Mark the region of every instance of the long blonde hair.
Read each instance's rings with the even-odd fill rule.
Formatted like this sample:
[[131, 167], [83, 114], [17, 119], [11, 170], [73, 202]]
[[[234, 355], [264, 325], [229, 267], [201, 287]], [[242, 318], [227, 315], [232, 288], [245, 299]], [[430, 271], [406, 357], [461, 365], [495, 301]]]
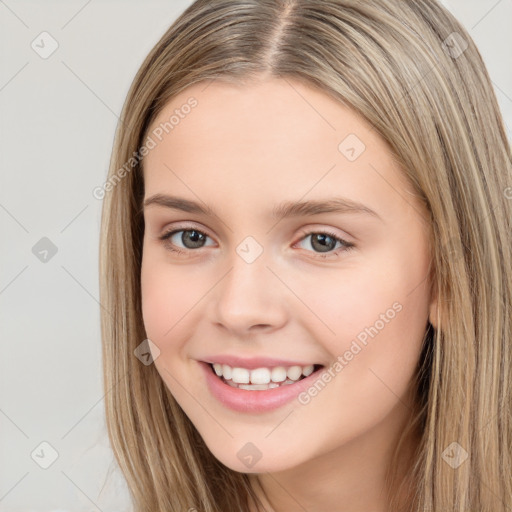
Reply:
[[[141, 311], [140, 278], [144, 221], [140, 211], [144, 190], [141, 153], [152, 121], [172, 97], [192, 84], [210, 79], [245, 84], [271, 76], [296, 80], [318, 88], [363, 115], [381, 137], [386, 140], [416, 192], [429, 210], [431, 226], [432, 290], [438, 298], [437, 324], [427, 329], [415, 382], [417, 406], [402, 440], [413, 431], [418, 433], [417, 449], [408, 472], [415, 487], [405, 510], [440, 512], [503, 512], [512, 510], [512, 167], [510, 146], [491, 82], [479, 51], [463, 26], [435, 0], [321, 0], [197, 0], [175, 21], [145, 59], [129, 90], [116, 134], [108, 178], [105, 184], [100, 247], [100, 290], [105, 402], [108, 433], [115, 456], [127, 481], [136, 512], [192, 511], [217, 512], [248, 511], [250, 499], [256, 500], [248, 475], [230, 470], [211, 455], [197, 431], [167, 389], [153, 364], [145, 366], [133, 353], [146, 338]], [[391, 510], [399, 509], [390, 491]], [[400, 460], [400, 443], [396, 445], [395, 462]], [[389, 468], [390, 486], [395, 483]]]

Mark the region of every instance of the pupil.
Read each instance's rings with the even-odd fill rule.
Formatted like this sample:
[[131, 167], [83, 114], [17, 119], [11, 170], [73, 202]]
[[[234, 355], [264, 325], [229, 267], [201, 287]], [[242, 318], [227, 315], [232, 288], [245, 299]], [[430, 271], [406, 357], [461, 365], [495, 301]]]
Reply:
[[[191, 241], [192, 243], [192, 248], [196, 248], [201, 246], [201, 242], [205, 241], [200, 239], [204, 238], [202, 234], [194, 230], [188, 230], [183, 233], [182, 237], [182, 241], [186, 247], [187, 245], [186, 241]], [[197, 244], [198, 240], [199, 241], [199, 245], [195, 245], [193, 244]]]
[[[312, 237], [312, 245], [315, 249], [319, 249], [321, 253], [322, 252], [327, 252], [330, 250], [334, 249], [336, 242], [331, 236], [324, 234], [319, 233]], [[325, 245], [326, 238], [331, 240], [331, 244], [329, 244]], [[317, 239], [320, 240], [320, 245], [319, 245], [315, 247], [315, 243]]]

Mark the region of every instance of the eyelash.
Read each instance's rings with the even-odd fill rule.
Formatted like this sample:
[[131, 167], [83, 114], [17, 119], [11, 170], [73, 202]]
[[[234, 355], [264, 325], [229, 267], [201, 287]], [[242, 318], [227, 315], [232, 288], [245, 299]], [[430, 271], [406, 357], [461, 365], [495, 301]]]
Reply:
[[[321, 231], [314, 230], [312, 231], [304, 231], [301, 233], [302, 237], [299, 241], [300, 242], [312, 234], [320, 234], [327, 235], [336, 241], [341, 243], [342, 247], [325, 254], [319, 253], [314, 253], [323, 259], [339, 257], [341, 252], [347, 252], [355, 248], [355, 244], [348, 242], [331, 232], [320, 230]], [[195, 231], [209, 238], [210, 238], [207, 234], [193, 227], [185, 226], [181, 226], [180, 229], [173, 229], [163, 234], [159, 238], [162, 242], [166, 242], [165, 244], [168, 249], [169, 250], [175, 253], [182, 254], [196, 250], [198, 249], [192, 249], [184, 250], [176, 248], [169, 243], [169, 240], [173, 235], [182, 231]]]

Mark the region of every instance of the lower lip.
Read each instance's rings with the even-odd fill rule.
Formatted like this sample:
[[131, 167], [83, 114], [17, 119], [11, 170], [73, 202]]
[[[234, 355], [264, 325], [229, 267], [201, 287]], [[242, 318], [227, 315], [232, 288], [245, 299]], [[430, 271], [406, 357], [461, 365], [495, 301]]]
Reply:
[[246, 390], [232, 387], [225, 383], [214, 373], [210, 364], [203, 362], [199, 362], [205, 374], [207, 384], [210, 391], [220, 402], [229, 408], [239, 412], [251, 412], [260, 413], [276, 409], [296, 398], [301, 393], [308, 389], [312, 383], [324, 368], [324, 366], [307, 377], [295, 383], [265, 390]]

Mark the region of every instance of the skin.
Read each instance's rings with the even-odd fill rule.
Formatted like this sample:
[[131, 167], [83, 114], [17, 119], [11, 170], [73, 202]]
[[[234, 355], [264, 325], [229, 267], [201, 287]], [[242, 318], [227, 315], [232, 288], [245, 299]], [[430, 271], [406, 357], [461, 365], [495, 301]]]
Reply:
[[[412, 408], [410, 386], [420, 354], [422, 341], [429, 319], [434, 325], [436, 303], [430, 292], [427, 214], [392, 156], [387, 144], [360, 115], [320, 91], [298, 82], [271, 78], [252, 85], [236, 86], [218, 82], [195, 84], [173, 98], [149, 128], [154, 129], [193, 95], [199, 103], [144, 159], [145, 199], [159, 192], [209, 204], [217, 216], [209, 217], [152, 205], [144, 210], [145, 226], [141, 280], [144, 325], [148, 336], [161, 352], [154, 362], [160, 375], [215, 457], [232, 469], [259, 478], [276, 512], [304, 511], [384, 512], [384, 472], [393, 447]], [[217, 401], [209, 392], [197, 360], [213, 354], [236, 354], [242, 357], [268, 356], [330, 364], [347, 351], [359, 333], [373, 324], [396, 302], [403, 307], [324, 388], [305, 406], [294, 400], [273, 411], [258, 414], [234, 412]], [[326, 213], [275, 220], [267, 213], [282, 200], [326, 199], [336, 195], [358, 201], [377, 212], [381, 219], [361, 213]], [[198, 250], [179, 232], [171, 241], [186, 254], [174, 254], [158, 237], [171, 229], [196, 229], [209, 236]], [[236, 253], [236, 247], [249, 235], [263, 247], [263, 253], [250, 265]], [[356, 246], [349, 251], [334, 241], [325, 254], [312, 239], [326, 229]], [[355, 134], [367, 148], [352, 162], [337, 147], [350, 134]], [[236, 455], [248, 441], [256, 445], [263, 457], [250, 469]]]

